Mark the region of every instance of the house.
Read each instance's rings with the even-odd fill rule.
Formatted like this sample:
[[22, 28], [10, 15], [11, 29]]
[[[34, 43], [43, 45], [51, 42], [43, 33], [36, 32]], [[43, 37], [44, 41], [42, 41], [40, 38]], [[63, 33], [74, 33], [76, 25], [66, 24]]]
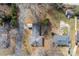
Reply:
[[70, 35], [69, 34], [70, 28], [69, 24], [65, 23], [64, 21], [60, 21], [60, 30], [61, 34], [58, 34], [54, 35], [54, 39], [53, 43], [58, 46], [58, 45], [63, 46], [61, 45], [70, 46]]
[[53, 43], [58, 46], [61, 45], [59, 46], [64, 46], [62, 45], [66, 46], [70, 46], [70, 40], [68, 35], [62, 35], [64, 36], [60, 35], [56, 35], [55, 34]]
[[32, 29], [32, 36], [30, 41], [32, 46], [38, 46], [36, 47], [43, 46], [43, 40], [41, 35], [39, 34], [41, 34], [41, 30], [40, 25], [39, 23], [34, 23]]

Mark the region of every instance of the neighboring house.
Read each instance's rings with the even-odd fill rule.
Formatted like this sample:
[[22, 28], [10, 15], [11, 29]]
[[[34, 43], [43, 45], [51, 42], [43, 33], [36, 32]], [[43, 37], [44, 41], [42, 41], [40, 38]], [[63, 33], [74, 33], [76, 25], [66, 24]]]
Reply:
[[0, 27], [0, 48], [8, 48], [10, 43], [8, 39], [7, 32], [3, 27]]
[[55, 34], [53, 43], [58, 46], [64, 46], [62, 45], [66, 46], [70, 46], [70, 40], [68, 35], [62, 35], [64, 36], [60, 35], [56, 35]]
[[[65, 46], [70, 46], [70, 35], [69, 35], [70, 32], [69, 32], [70, 31], [69, 25], [63, 21], [60, 21], [60, 30], [66, 33], [63, 33], [63, 34], [61, 33], [61, 34], [56, 34], [53, 39], [54, 39], [53, 42], [55, 45], [57, 45], [57, 46], [59, 45], [62, 46], [62, 45], [65, 45]], [[65, 29], [67, 29], [65, 30]], [[64, 30], [65, 30], [65, 31]], [[67, 31], [66, 30], [67, 30]], [[61, 35], [62, 34], [62, 35]]]

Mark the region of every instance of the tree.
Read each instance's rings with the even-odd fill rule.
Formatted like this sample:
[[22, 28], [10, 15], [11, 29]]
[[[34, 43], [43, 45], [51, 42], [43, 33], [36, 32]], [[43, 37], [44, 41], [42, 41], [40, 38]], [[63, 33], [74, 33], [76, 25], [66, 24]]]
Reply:
[[11, 9], [11, 15], [5, 15], [4, 13], [4, 17], [1, 19], [3, 19], [2, 21], [4, 24], [6, 28], [6, 24], [10, 27], [8, 28], [12, 27], [13, 28], [17, 27], [17, 9], [16, 4], [10, 4], [11, 6], [10, 5]]
[[11, 24], [13, 28], [17, 27], [17, 9], [16, 4], [12, 4], [11, 7], [12, 11], [11, 16]]
[[55, 9], [60, 10], [58, 11], [63, 11], [63, 7], [65, 6], [61, 3], [54, 3], [53, 5]]

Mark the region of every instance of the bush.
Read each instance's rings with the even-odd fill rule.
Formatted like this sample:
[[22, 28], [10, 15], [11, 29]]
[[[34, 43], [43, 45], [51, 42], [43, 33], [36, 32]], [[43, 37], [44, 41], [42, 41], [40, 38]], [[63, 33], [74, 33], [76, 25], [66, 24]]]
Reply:
[[16, 26], [16, 21], [15, 20], [11, 20], [11, 24], [14, 29]]
[[14, 29], [17, 25], [17, 9], [16, 4], [12, 4], [11, 9], [12, 9], [11, 20], [11, 24]]
[[11, 6], [11, 3], [6, 3], [6, 5]]
[[49, 19], [47, 18], [40, 23], [43, 25], [48, 25], [49, 21]]
[[79, 16], [79, 11], [78, 11], [74, 13], [75, 16]]
[[3, 24], [1, 17], [0, 20], [0, 26], [4, 25]]
[[10, 23], [11, 19], [11, 16], [7, 15], [9, 16], [5, 16], [3, 19], [4, 24], [6, 21], [6, 23]]
[[65, 29], [62, 31], [64, 32], [63, 35], [67, 35], [68, 31], [69, 30]]
[[3, 18], [3, 22], [6, 23], [7, 23], [13, 28], [15, 28], [17, 25], [17, 11], [16, 4], [11, 4], [11, 15], [8, 15]]
[[10, 6], [11, 8], [11, 15], [4, 15], [4, 18], [0, 18], [3, 20], [0, 20], [0, 25], [4, 24], [2, 23], [6, 24], [7, 23], [10, 27], [11, 25], [13, 29], [14, 28], [17, 26], [17, 9], [16, 4], [8, 4], [12, 6]]
[[74, 14], [74, 16], [79, 16], [79, 6], [75, 6], [74, 10], [73, 8]]

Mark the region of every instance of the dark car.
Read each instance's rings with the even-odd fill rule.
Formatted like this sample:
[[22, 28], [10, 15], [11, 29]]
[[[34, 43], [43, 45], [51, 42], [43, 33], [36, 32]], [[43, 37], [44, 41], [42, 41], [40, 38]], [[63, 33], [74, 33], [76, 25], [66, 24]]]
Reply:
[[76, 41], [76, 45], [78, 45], [79, 41], [79, 31], [77, 31], [77, 35], [76, 38], [77, 36]]

